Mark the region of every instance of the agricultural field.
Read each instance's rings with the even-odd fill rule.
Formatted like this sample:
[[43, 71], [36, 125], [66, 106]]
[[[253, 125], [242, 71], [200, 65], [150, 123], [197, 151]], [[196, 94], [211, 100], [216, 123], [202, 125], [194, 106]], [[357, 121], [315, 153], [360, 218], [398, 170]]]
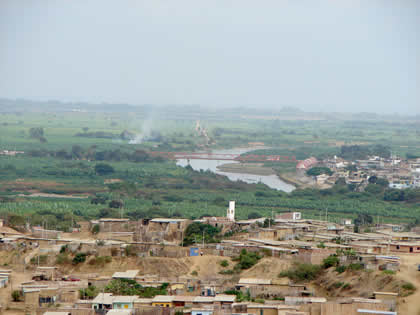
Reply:
[[[420, 200], [415, 196], [408, 202], [394, 202], [383, 200], [384, 191], [356, 193], [339, 184], [327, 190], [309, 189], [297, 189], [290, 193], [275, 190], [259, 183], [232, 182], [225, 177], [208, 171], [195, 171], [191, 168], [177, 166], [175, 161], [151, 154], [152, 151], [177, 151], [188, 152], [249, 146], [253, 143], [264, 143], [264, 148], [244, 154], [272, 154], [297, 157], [298, 161], [313, 156], [320, 158], [340, 154], [342, 145], [356, 144], [369, 146], [387, 145], [393, 153], [405, 156], [420, 156], [420, 127], [418, 117], [363, 116], [339, 114], [307, 114], [300, 112], [257, 113], [241, 109], [230, 109], [221, 118], [218, 112], [193, 107], [163, 107], [152, 111], [146, 107], [120, 106], [95, 106], [87, 104], [68, 105], [68, 109], [52, 104], [28, 104], [16, 102], [13, 108], [4, 102], [0, 104], [0, 150], [25, 151], [15, 156], [0, 156], [0, 215], [18, 225], [28, 221], [40, 224], [44, 222], [50, 228], [67, 229], [80, 219], [116, 216], [135, 218], [173, 216], [195, 218], [205, 215], [223, 216], [229, 200], [237, 200], [237, 219], [246, 219], [252, 213], [267, 216], [290, 210], [301, 210], [306, 218], [325, 218], [326, 212], [330, 221], [337, 221], [343, 217], [355, 218], [359, 213], [368, 213], [381, 222], [411, 222], [420, 217]], [[263, 164], [278, 174], [295, 172], [295, 164], [268, 162]], [[197, 129], [197, 120], [208, 135], [208, 140]]]

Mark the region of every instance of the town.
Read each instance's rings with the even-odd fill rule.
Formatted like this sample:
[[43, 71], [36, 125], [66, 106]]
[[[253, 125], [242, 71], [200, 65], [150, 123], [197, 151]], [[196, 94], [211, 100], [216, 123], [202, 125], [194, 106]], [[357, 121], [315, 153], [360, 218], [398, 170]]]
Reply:
[[[8, 314], [108, 314], [112, 315], [147, 314], [261, 314], [298, 315], [396, 314], [396, 310], [417, 288], [409, 281], [391, 280], [404, 268], [410, 268], [410, 273], [416, 273], [416, 254], [420, 252], [420, 233], [403, 231], [405, 226], [392, 224], [375, 224], [367, 232], [354, 233], [354, 221], [345, 218], [338, 224], [322, 220], [307, 220], [298, 212], [284, 212], [273, 217], [244, 220], [235, 220], [235, 201], [230, 201], [224, 217], [203, 217], [197, 220], [166, 218], [144, 219], [136, 221], [122, 218], [106, 218], [79, 223], [80, 227], [69, 233], [32, 226], [23, 227], [23, 234], [1, 223], [0, 248], [3, 266], [0, 275], [2, 310]], [[315, 283], [320, 275], [325, 288], [332, 287], [333, 291], [322, 295]], [[360, 277], [368, 277], [369, 285], [360, 284]], [[224, 236], [216, 240], [213, 230]]]

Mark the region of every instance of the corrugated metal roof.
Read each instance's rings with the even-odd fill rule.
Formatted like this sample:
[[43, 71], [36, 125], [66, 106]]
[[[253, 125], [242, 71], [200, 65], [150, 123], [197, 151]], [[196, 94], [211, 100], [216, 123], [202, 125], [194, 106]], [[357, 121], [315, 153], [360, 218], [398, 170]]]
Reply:
[[163, 223], [173, 223], [184, 222], [188, 220], [186, 219], [181, 219], [165, 218], [157, 218], [150, 220], [150, 222]]
[[114, 296], [113, 303], [133, 303], [137, 298], [137, 296]]
[[124, 272], [115, 272], [112, 277], [115, 278], [123, 278], [132, 279], [136, 277], [139, 272], [139, 270], [128, 270]]
[[243, 285], [252, 284], [259, 285], [257, 284], [264, 285], [271, 285], [271, 279], [267, 279], [253, 278], [241, 278], [238, 283], [239, 284]]
[[152, 303], [168, 303], [173, 302], [174, 297], [173, 296], [159, 295], [158, 295], [153, 298]]
[[215, 296], [214, 301], [221, 302], [235, 302], [236, 298], [236, 295], [235, 295], [220, 294]]
[[202, 296], [197, 296], [195, 297], [193, 302], [196, 303], [212, 303], [214, 301], [214, 297]]
[[132, 313], [132, 310], [126, 309], [112, 309], [107, 312], [107, 315], [128, 315]]
[[109, 305], [113, 303], [113, 297], [112, 293], [99, 293], [95, 298], [94, 300], [93, 298], [93, 303], [100, 304], [105, 304]]

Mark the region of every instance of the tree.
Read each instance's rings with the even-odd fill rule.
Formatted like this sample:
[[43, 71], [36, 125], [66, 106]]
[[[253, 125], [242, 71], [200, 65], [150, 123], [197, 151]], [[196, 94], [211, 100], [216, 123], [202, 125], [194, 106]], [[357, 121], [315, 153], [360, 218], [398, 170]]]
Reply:
[[100, 163], [95, 165], [95, 172], [99, 175], [108, 175], [114, 173], [114, 168], [111, 166], [107, 164], [103, 163]]
[[384, 193], [384, 200], [387, 201], [404, 201], [404, 190], [396, 189], [386, 189]]
[[30, 128], [29, 133], [30, 137], [35, 139], [39, 139], [44, 136], [44, 129], [41, 127], [32, 127], [34, 128]]
[[204, 224], [200, 222], [195, 222], [190, 224], [185, 231], [185, 236], [183, 242], [185, 247], [193, 244], [197, 242], [197, 243], [201, 243], [203, 240], [203, 234], [205, 243], [213, 243], [216, 241], [214, 237], [220, 232], [220, 229], [212, 226], [208, 224]]
[[99, 211], [98, 217], [101, 218], [114, 218], [119, 216], [118, 211], [114, 209], [108, 208], [104, 208]]
[[374, 176], [370, 176], [368, 180], [369, 183], [374, 184], [377, 182], [378, 178], [377, 176], [373, 175]]
[[263, 226], [265, 228], [267, 228], [271, 226], [275, 225], [275, 221], [274, 220], [270, 218], [266, 218], [264, 221]]
[[373, 223], [373, 219], [371, 215], [364, 213], [359, 213], [357, 217], [354, 221], [354, 223], [356, 226], [365, 225], [369, 225]]
[[123, 202], [119, 200], [113, 200], [109, 202], [109, 208], [122, 208], [123, 206]]
[[99, 224], [95, 224], [92, 228], [91, 232], [93, 233], [91, 234], [98, 234], [100, 231], [100, 226]]
[[72, 157], [76, 159], [81, 159], [83, 156], [83, 150], [81, 146], [79, 145], [73, 145], [72, 148]]
[[305, 173], [309, 176], [317, 176], [322, 174], [326, 174], [330, 176], [334, 173], [327, 167], [314, 167], [310, 169]]
[[248, 214], [248, 219], [256, 219], [261, 217], [262, 216], [258, 213], [256, 212], [252, 212]]

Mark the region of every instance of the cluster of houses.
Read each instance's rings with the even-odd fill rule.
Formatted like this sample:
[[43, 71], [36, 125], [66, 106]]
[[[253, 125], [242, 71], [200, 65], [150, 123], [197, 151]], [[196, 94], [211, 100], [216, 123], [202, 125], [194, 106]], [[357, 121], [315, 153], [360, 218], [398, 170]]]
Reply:
[[19, 154], [24, 154], [24, 151], [8, 150], [0, 150], [0, 155], [9, 156], [15, 156]]
[[[344, 178], [347, 184], [353, 184], [357, 186], [359, 190], [363, 189], [368, 183], [368, 179], [372, 176], [386, 179], [389, 183], [389, 187], [397, 189], [416, 188], [420, 188], [420, 159], [404, 159], [393, 156], [389, 158], [383, 158], [376, 156], [372, 156], [365, 160], [348, 161], [336, 156], [332, 158], [328, 158], [322, 161], [318, 161], [314, 158], [310, 158], [300, 162], [297, 166], [297, 170], [304, 173], [312, 167], [317, 166], [324, 166], [329, 168], [333, 171], [333, 175], [322, 174], [314, 177], [315, 183], [322, 187], [328, 187], [333, 185], [340, 178]], [[353, 172], [347, 168], [352, 165]]]
[[[235, 204], [231, 201], [225, 217], [206, 217], [197, 221], [219, 227], [223, 232], [232, 231], [231, 236], [218, 243], [201, 243], [186, 247], [182, 244], [185, 230], [192, 221], [184, 219], [161, 218], [133, 221], [126, 219], [103, 218], [84, 225], [88, 230], [99, 224], [99, 233], [90, 239], [72, 238], [60, 232], [36, 227], [32, 228], [31, 233], [22, 234], [5, 227], [0, 228], [0, 251], [20, 251], [29, 255], [16, 255], [16, 266], [24, 266], [22, 271], [32, 272], [32, 281], [15, 283], [13, 289], [21, 291], [22, 300], [20, 304], [27, 314], [41, 314], [54, 308], [59, 312], [74, 314], [130, 315], [139, 314], [262, 314], [295, 315], [394, 314], [398, 292], [372, 292], [371, 298], [356, 297], [331, 300], [317, 296], [307, 285], [294, 282], [286, 278], [267, 278], [262, 275], [257, 278], [241, 277], [235, 280], [229, 280], [222, 274], [211, 279], [203, 279], [189, 274], [168, 277], [161, 274], [145, 275], [139, 274], [139, 270], [118, 270], [111, 276], [96, 274], [79, 274], [71, 276], [61, 274], [56, 266], [43, 265], [39, 260], [40, 255], [58, 255], [64, 244], [69, 251], [86, 253], [90, 255], [120, 257], [128, 255], [178, 258], [202, 255], [206, 256], [237, 257], [243, 249], [286, 261], [296, 261], [320, 265], [326, 257], [340, 252], [353, 254], [339, 256], [341, 265], [357, 263], [369, 270], [387, 270], [398, 271], [400, 267], [399, 253], [420, 253], [420, 234], [413, 232], [402, 232], [402, 226], [382, 224], [369, 233], [354, 233], [352, 221], [346, 218], [339, 224], [318, 220], [303, 219], [300, 212], [289, 212], [276, 215], [269, 227], [263, 227], [264, 218], [235, 221]], [[157, 287], [167, 283], [167, 295], [160, 295], [149, 298], [115, 295], [101, 291], [93, 300], [82, 296], [80, 290], [93, 286], [102, 291], [113, 279], [131, 279], [145, 287]], [[1, 270], [0, 275], [0, 287], [7, 287], [14, 273], [10, 270]], [[238, 296], [224, 293], [233, 291], [249, 297], [247, 301], [242, 301]]]

